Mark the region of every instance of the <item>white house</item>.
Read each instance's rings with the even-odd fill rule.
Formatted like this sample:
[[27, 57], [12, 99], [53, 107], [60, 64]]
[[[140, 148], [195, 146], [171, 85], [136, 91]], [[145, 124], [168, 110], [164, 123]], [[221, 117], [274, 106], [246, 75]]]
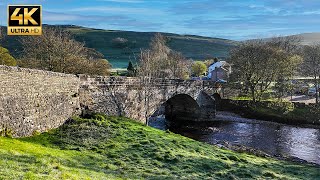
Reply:
[[208, 69], [208, 78], [214, 81], [223, 80], [227, 80], [231, 72], [231, 65], [225, 61], [219, 61], [210, 65]]

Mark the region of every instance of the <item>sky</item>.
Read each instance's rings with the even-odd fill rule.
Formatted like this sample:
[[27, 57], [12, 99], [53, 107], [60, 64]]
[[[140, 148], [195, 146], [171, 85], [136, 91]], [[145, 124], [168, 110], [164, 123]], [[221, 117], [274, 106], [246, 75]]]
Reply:
[[7, 25], [7, 4], [41, 4], [43, 8], [43, 23], [48, 24], [70, 24], [102, 29], [121, 30], [148, 32], [168, 32], [182, 34], [188, 34], [223, 38], [235, 40], [242, 40], [256, 38], [262, 38], [274, 36], [287, 35], [311, 32], [320, 32], [320, 0], [0, 0], [0, 25]]

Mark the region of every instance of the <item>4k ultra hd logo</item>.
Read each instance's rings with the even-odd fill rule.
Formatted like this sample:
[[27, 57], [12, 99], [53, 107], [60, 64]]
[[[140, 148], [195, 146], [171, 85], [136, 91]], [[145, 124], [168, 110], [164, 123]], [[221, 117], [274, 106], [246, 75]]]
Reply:
[[42, 33], [42, 9], [41, 5], [8, 5], [8, 35], [41, 35]]

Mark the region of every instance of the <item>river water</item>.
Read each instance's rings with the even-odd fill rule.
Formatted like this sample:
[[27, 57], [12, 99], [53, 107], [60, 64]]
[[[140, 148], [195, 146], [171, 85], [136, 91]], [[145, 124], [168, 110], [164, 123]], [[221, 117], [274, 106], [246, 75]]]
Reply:
[[[265, 121], [243, 118], [235, 114], [226, 112], [218, 112], [215, 120], [212, 125], [205, 127], [193, 127], [174, 129], [174, 132], [196, 140], [212, 144], [222, 144], [241, 145], [262, 151], [273, 156], [294, 157], [310, 162], [315, 163], [320, 165], [320, 127], [299, 127], [288, 125]], [[156, 128], [164, 130], [166, 129], [165, 117], [160, 116], [150, 120], [149, 125]]]

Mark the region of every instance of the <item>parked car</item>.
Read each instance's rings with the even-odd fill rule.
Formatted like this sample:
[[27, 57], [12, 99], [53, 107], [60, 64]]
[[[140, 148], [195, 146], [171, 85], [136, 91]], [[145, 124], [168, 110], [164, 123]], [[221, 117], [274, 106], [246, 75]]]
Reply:
[[[309, 96], [315, 96], [317, 92], [316, 93], [316, 88], [309, 88], [307, 94]], [[318, 97], [319, 95], [319, 90], [318, 92]]]

